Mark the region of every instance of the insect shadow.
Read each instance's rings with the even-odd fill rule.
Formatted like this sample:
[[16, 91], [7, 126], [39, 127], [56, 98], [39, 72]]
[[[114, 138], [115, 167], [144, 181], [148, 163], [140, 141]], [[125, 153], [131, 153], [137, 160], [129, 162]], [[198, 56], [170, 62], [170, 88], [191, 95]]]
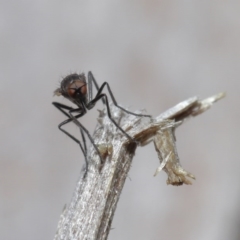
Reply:
[[[87, 135], [90, 141], [94, 147], [100, 158], [101, 163], [104, 162], [99, 150], [89, 132], [80, 122], [78, 119], [86, 114], [87, 110], [91, 110], [100, 98], [107, 109], [107, 113], [109, 118], [116, 127], [131, 141], [136, 141], [122, 129], [112, 117], [110, 109], [107, 95], [104, 93], [102, 93], [105, 86], [106, 86], [114, 105], [129, 114], [141, 117], [151, 117], [150, 115], [138, 114], [129, 111], [118, 105], [108, 83], [106, 82], [103, 83], [99, 89], [99, 87], [91, 71], [89, 71], [87, 81], [84, 73], [80, 74], [71, 74], [65, 77], [61, 82], [60, 87], [54, 91], [54, 95], [58, 96], [62, 96], [66, 98], [76, 105], [78, 106], [75, 108], [56, 102], [51, 103], [68, 118], [62, 122], [58, 126], [58, 128], [69, 137], [79, 145], [83, 153], [85, 159], [86, 165], [84, 177], [85, 177], [88, 170], [87, 150], [85, 134]], [[79, 140], [61, 127], [73, 121], [80, 129], [82, 144]], [[97, 90], [97, 94], [93, 98], [93, 83]], [[72, 115], [75, 113], [77, 115]]]

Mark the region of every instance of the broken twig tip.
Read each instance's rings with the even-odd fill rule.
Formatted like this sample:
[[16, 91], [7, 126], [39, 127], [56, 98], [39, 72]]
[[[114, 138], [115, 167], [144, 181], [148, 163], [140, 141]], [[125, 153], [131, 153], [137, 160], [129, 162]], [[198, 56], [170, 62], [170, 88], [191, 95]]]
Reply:
[[210, 109], [213, 104], [214, 103], [223, 98], [227, 95], [226, 94], [225, 92], [220, 92], [222, 93], [219, 93], [215, 95], [205, 99], [198, 102], [196, 110], [195, 108], [191, 115], [194, 116], [196, 116], [204, 112], [209, 109]]

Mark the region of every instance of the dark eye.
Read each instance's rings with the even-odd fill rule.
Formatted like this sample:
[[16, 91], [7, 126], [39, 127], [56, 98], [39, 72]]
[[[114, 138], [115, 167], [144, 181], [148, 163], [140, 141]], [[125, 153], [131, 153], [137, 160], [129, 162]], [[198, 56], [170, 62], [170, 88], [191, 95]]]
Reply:
[[86, 95], [87, 93], [87, 89], [86, 84], [81, 87], [81, 91], [82, 95]]
[[82, 96], [86, 95], [87, 91], [86, 83], [80, 80], [77, 80], [75, 81], [70, 84], [69, 85], [67, 89], [68, 95], [73, 98], [74, 98], [76, 94], [80, 94], [80, 92]]
[[67, 91], [69, 96], [73, 98], [75, 96], [76, 92], [77, 89], [73, 88], [68, 88], [68, 90]]

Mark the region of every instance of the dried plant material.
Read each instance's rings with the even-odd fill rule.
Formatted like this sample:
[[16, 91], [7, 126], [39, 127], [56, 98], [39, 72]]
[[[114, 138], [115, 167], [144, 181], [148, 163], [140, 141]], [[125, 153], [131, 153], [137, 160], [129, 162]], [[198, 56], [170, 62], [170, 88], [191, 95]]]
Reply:
[[98, 144], [97, 146], [99, 150], [100, 154], [101, 154], [103, 159], [106, 159], [106, 157], [112, 155], [113, 151], [113, 145], [110, 143], [101, 143], [103, 144]]
[[[73, 239], [90, 240], [106, 240], [108, 236], [117, 204], [131, 165], [132, 161], [137, 145], [123, 136], [119, 130], [109, 120], [105, 110], [100, 112], [99, 121], [94, 133], [93, 138], [101, 153], [112, 160], [101, 163], [94, 147], [90, 146], [88, 155], [89, 163], [89, 170], [86, 178], [83, 178], [84, 168], [83, 168], [70, 203], [61, 215], [54, 240]], [[160, 162], [160, 168], [156, 171], [156, 175], [162, 168], [168, 175], [167, 184], [177, 185], [186, 184], [192, 184], [188, 178], [195, 179], [193, 175], [182, 168], [180, 164], [177, 152], [174, 133], [175, 128], [179, 126], [183, 123], [185, 119], [190, 117], [197, 113], [201, 113], [209, 108], [211, 104], [224, 96], [224, 94], [219, 94], [204, 100], [200, 100], [196, 97], [189, 98], [167, 110], [155, 118], [146, 120], [126, 114], [114, 106], [110, 105], [114, 118], [128, 134], [136, 139], [142, 147], [153, 140], [157, 151]], [[109, 143], [113, 146], [103, 144]]]
[[160, 160], [161, 163], [159, 167], [157, 169], [154, 175], [155, 177], [160, 171], [164, 170], [163, 169], [166, 165], [166, 164], [170, 157], [172, 153], [173, 152], [170, 152], [167, 157], [162, 160], [162, 163]]
[[155, 135], [154, 139], [154, 143], [156, 151], [157, 151], [160, 162], [160, 166], [157, 170], [154, 176], [162, 169], [168, 174], [167, 184], [178, 186], [183, 184], [183, 183], [188, 185], [192, 183], [191, 182], [187, 177], [189, 177], [193, 179], [195, 179], [195, 177], [190, 173], [186, 171], [181, 167], [176, 147], [175, 135], [174, 134], [175, 127], [174, 120], [167, 120], [163, 122], [163, 126], [160, 129]]
[[194, 116], [196, 116], [202, 113], [210, 108], [213, 104], [214, 103], [223, 98], [226, 96], [226, 93], [222, 92], [220, 93], [219, 93], [213, 96], [198, 102], [198, 104], [196, 108], [197, 109], [194, 109], [191, 115]]

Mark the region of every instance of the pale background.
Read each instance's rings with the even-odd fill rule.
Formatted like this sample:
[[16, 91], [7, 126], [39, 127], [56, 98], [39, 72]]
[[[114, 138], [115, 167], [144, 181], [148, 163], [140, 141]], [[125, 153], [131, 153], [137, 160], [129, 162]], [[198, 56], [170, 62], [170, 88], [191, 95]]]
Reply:
[[[51, 95], [64, 76], [75, 71], [79, 73], [91, 70], [100, 84], [108, 80], [119, 103], [134, 110], [144, 108], [151, 114], [155, 116], [179, 102], [195, 95], [203, 98], [222, 91], [227, 91], [227, 97], [215, 105], [211, 110], [196, 118], [191, 119], [177, 130], [177, 145], [182, 165], [197, 177], [192, 186], [175, 187], [166, 185], [166, 175], [163, 171], [156, 177], [152, 177], [159, 164], [153, 145], [137, 149], [133, 164], [118, 205], [109, 237], [110, 240], [134, 239], [143, 240], [210, 240], [240, 239], [240, 172], [239, 147], [240, 33], [240, 0], [212, 0], [112, 1], [68, 1], [58, 0], [24, 1], [2, 0], [0, 10], [0, 30], [1, 34], [0, 57], [0, 102], [1, 106], [0, 163], [0, 240], [33, 240], [53, 239], [63, 206], [70, 201], [84, 159], [77, 145], [57, 129], [57, 125], [66, 118], [50, 104], [54, 101], [69, 102]], [[100, 102], [82, 121], [92, 132], [96, 123], [97, 109], [103, 108]], [[72, 131], [78, 133], [77, 128], [73, 126]]]

